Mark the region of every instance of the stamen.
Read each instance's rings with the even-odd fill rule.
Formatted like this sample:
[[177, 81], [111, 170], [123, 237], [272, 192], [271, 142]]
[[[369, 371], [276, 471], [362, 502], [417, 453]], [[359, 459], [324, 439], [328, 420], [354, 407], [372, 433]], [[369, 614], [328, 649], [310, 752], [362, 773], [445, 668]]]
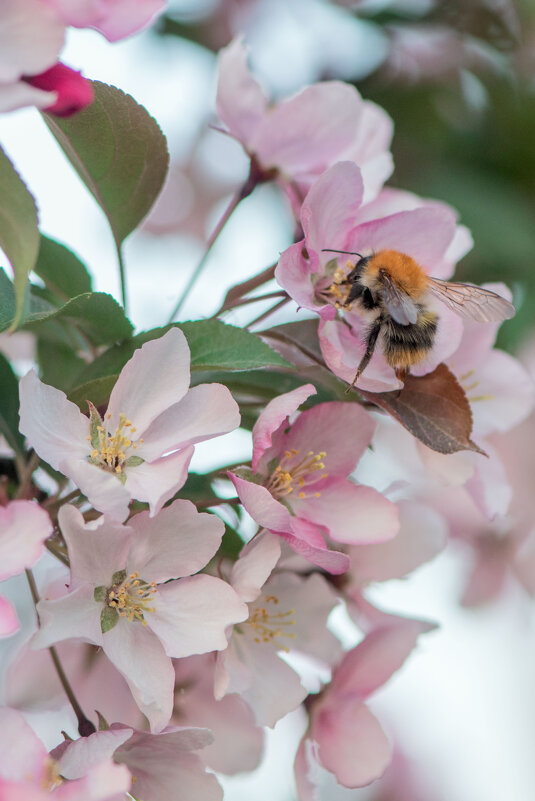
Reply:
[[[104, 425], [95, 425], [93, 438], [89, 437], [93, 447], [90, 454], [89, 460], [106, 471], [114, 473], [124, 481], [124, 466], [128, 459], [128, 452], [129, 448], [137, 449], [138, 444], [144, 442], [141, 438], [137, 443], [133, 443], [131, 437], [136, 430], [132, 423], [122, 412], [119, 416], [119, 424], [114, 433], [110, 433]], [[109, 412], [106, 416], [107, 421], [112, 417]]]
[[300, 459], [300, 452], [295, 449], [285, 451], [283, 458], [271, 474], [267, 484], [269, 490], [276, 498], [281, 498], [293, 493], [297, 485], [300, 490], [298, 494], [299, 498], [320, 497], [320, 492], [307, 493], [304, 489], [328, 477], [328, 473], [322, 473], [318, 477], [317, 472], [325, 469], [324, 459], [326, 455], [325, 451], [317, 453], [310, 451]]
[[264, 597], [264, 605], [252, 607], [251, 612], [246, 624], [252, 626], [254, 633], [254, 641], [258, 643], [264, 643], [274, 645], [278, 650], [289, 651], [288, 647], [278, 642], [278, 638], [295, 638], [296, 634], [285, 631], [282, 628], [295, 625], [295, 620], [289, 619], [291, 615], [295, 615], [295, 610], [291, 609], [285, 612], [271, 612], [268, 607], [271, 603], [275, 606], [279, 603], [279, 599], [275, 596], [269, 595]]
[[133, 572], [119, 583], [111, 586], [107, 592], [107, 606], [117, 610], [119, 616], [127, 618], [129, 622], [138, 621], [145, 625], [147, 624], [143, 614], [155, 612], [155, 608], [148, 605], [154, 598], [157, 587], [155, 582], [147, 582], [139, 577], [139, 572]]

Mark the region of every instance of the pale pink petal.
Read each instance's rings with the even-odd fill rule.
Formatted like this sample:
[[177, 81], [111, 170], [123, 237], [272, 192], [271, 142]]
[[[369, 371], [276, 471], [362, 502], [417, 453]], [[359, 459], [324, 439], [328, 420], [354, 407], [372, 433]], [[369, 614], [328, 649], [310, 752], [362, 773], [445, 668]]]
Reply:
[[471, 607], [480, 606], [494, 600], [502, 591], [509, 572], [509, 565], [500, 549], [489, 549], [476, 552], [476, 560], [468, 576], [460, 604], [465, 607]]
[[352, 160], [360, 166], [388, 150], [392, 141], [394, 127], [392, 119], [382, 107], [370, 101], [364, 101], [360, 107], [358, 123], [354, 130], [352, 141], [348, 149], [339, 155], [339, 160]]
[[28, 106], [34, 106], [40, 109], [44, 109], [54, 104], [57, 99], [57, 93], [45, 91], [34, 87], [22, 81], [0, 85], [0, 113], [8, 112]]
[[40, 783], [47, 752], [43, 744], [19, 711], [4, 707], [0, 711], [0, 775], [4, 780], [16, 782]]
[[94, 507], [116, 521], [123, 522], [128, 515], [131, 496], [120, 480], [117, 474], [109, 472], [83, 459], [70, 458], [60, 462], [58, 469], [71, 479], [80, 489]]
[[250, 74], [247, 64], [247, 49], [240, 38], [233, 41], [219, 52], [218, 67], [219, 74], [216, 103], [217, 114], [228, 128], [231, 134], [241, 141], [247, 151], [251, 152], [250, 141], [256, 129], [264, 117], [267, 107], [267, 99], [260, 87]]
[[252, 709], [257, 725], [273, 727], [279, 719], [297, 707], [308, 694], [297, 673], [277, 655], [277, 652], [273, 646], [254, 642], [251, 637], [246, 637], [235, 632], [232, 639], [232, 648], [234, 652], [234, 660], [226, 660], [231, 678], [228, 692], [236, 691], [232, 663], [237, 662], [239, 668], [241, 661], [246, 665], [249, 682], [244, 686], [241, 675], [237, 674], [238, 684], [242, 683], [240, 695]]
[[327, 572], [337, 575], [345, 572], [349, 569], [350, 563], [349, 557], [344, 553], [328, 549], [319, 531], [318, 527], [306, 521], [295, 517], [290, 517], [291, 533], [281, 533], [281, 537], [291, 546], [294, 551]]
[[33, 501], [12, 501], [6, 506], [0, 506], [0, 581], [33, 566], [44, 552], [44, 542], [52, 533], [52, 523], [46, 511]]
[[[127, 793], [131, 788], [133, 778], [126, 766], [122, 765], [117, 765], [110, 759], [95, 765], [83, 779], [63, 783], [54, 791], [57, 801], [122, 801]], [[46, 790], [41, 801], [48, 801], [50, 793]], [[23, 801], [34, 801], [28, 798]]]
[[68, 639], [78, 639], [97, 645], [102, 645], [102, 635], [100, 623], [100, 616], [103, 604], [94, 601], [94, 587], [84, 585], [57, 600], [40, 600], [37, 609], [40, 621], [40, 627], [31, 640], [31, 648], [40, 649]]
[[135, 453], [149, 461], [177, 449], [183, 449], [195, 443], [230, 432], [240, 425], [239, 407], [227, 388], [220, 384], [204, 384], [191, 388], [180, 402], [174, 404], [160, 414], [143, 434], [143, 442]]
[[92, 523], [85, 523], [82, 513], [73, 505], [64, 505], [60, 510], [58, 517], [60, 528], [68, 547], [71, 572], [71, 586], [86, 583], [94, 586], [110, 586], [113, 573], [125, 567], [131, 536], [131, 530], [103, 517]]
[[[364, 163], [360, 162], [361, 173], [364, 187], [363, 204], [367, 203], [375, 198], [385, 182], [392, 174], [394, 170], [394, 164], [391, 152], [384, 152], [378, 154]], [[344, 159], [348, 157], [344, 154]]]
[[94, 28], [104, 35], [109, 41], [113, 42], [126, 37], [141, 30], [149, 25], [156, 15], [163, 11], [166, 5], [165, 0], [138, 0], [134, 3], [129, 0], [72, 0], [48, 0], [58, 12], [66, 25], [81, 28]]
[[279, 539], [267, 530], [255, 536], [242, 550], [239, 558], [233, 565], [230, 578], [230, 583], [241, 598], [246, 602], [254, 601], [260, 593], [263, 586], [280, 558], [281, 548]]
[[156, 611], [147, 618], [148, 624], [161, 641], [168, 655], [177, 658], [226, 648], [228, 643], [225, 631], [227, 626], [247, 619], [249, 610], [230, 585], [220, 579], [203, 574], [158, 586], [158, 591], [153, 603]]
[[489, 442], [480, 441], [481, 448], [488, 454], [488, 458], [482, 455], [473, 453], [465, 454], [475, 463], [475, 471], [465, 484], [467, 490], [483, 515], [489, 520], [499, 515], [505, 515], [509, 509], [513, 494], [513, 490], [504, 465], [500, 457]]
[[302, 206], [301, 219], [306, 238], [307, 249], [316, 252], [324, 265], [336, 255], [321, 252], [323, 248], [328, 248], [354, 250], [359, 248], [347, 247], [348, 235], [354, 226], [354, 219], [362, 202], [363, 186], [360, 170], [353, 162], [344, 161], [336, 164], [321, 175], [311, 188]]
[[442, 263], [435, 266], [433, 270], [433, 276], [439, 278], [447, 280], [451, 278], [454, 272], [455, 266], [473, 247], [473, 238], [468, 228], [463, 225], [457, 225], [454, 236], [444, 255]]
[[259, 525], [277, 533], [290, 533], [291, 529], [290, 513], [285, 506], [273, 498], [269, 490], [262, 486], [245, 480], [229, 472], [228, 476], [234, 485], [241, 502], [247, 511]]
[[[283, 571], [274, 573], [265, 586], [262, 597], [258, 599], [258, 605], [280, 614], [288, 614], [289, 628], [280, 627], [290, 636], [286, 639], [283, 633], [278, 642], [292, 651], [298, 651], [316, 658], [329, 665], [339, 661], [341, 654], [341, 643], [328, 629], [327, 620], [339, 601], [331, 585], [318, 573], [303, 577], [289, 571]], [[276, 598], [275, 608], [273, 598]]]
[[352, 472], [364, 452], [369, 446], [377, 424], [368, 412], [357, 403], [327, 402], [315, 406], [301, 413], [284, 439], [284, 450], [297, 449], [302, 456], [311, 451], [316, 454], [326, 452], [321, 461], [326, 467], [318, 473], [327, 473], [330, 480], [336, 477], [345, 477]]
[[9, 600], [0, 594], [0, 638], [11, 636], [20, 629], [20, 624], [15, 609]]
[[20, 380], [20, 429], [41, 458], [58, 471], [61, 461], [73, 458], [85, 459], [89, 455], [90, 445], [87, 439], [89, 432], [89, 419], [82, 414], [76, 405], [67, 400], [65, 393], [41, 382], [33, 370]]
[[319, 758], [322, 765], [336, 776], [337, 781], [344, 786], [352, 788], [365, 786], [381, 776], [391, 760], [391, 746], [378, 720], [363, 703], [354, 698], [340, 700], [335, 706], [328, 704], [315, 716], [312, 728], [312, 735], [319, 745]]
[[319, 745], [305, 734], [299, 746], [294, 764], [294, 771], [298, 797], [299, 801], [320, 801], [318, 786], [321, 781], [321, 775], [322, 769], [319, 762]]
[[[253, 134], [249, 147], [257, 156], [264, 167], [275, 167], [289, 175], [313, 172], [319, 174], [340, 158], [339, 154], [349, 149], [353, 143], [364, 103], [356, 90], [348, 84], [337, 81], [327, 81], [308, 86], [297, 94], [284, 100], [269, 110], [261, 124]], [[336, 125], [331, 124], [336, 118]]]
[[112, 757], [117, 748], [132, 736], [133, 732], [131, 728], [124, 727], [95, 732], [88, 736], [61, 745], [62, 753], [58, 754], [53, 751], [52, 755], [58, 762], [58, 770], [64, 778], [72, 780], [84, 777], [89, 769], [95, 765]]
[[442, 259], [455, 233], [456, 223], [455, 214], [444, 207], [429, 206], [397, 213], [385, 218], [367, 222], [355, 228], [346, 241], [346, 250], [357, 251], [365, 254], [384, 249], [392, 249], [405, 253], [413, 258], [428, 272], [433, 275], [433, 266]]
[[146, 801], [164, 801], [177, 797], [177, 789], [180, 798], [198, 801], [221, 801], [223, 793], [214, 775], [206, 773], [204, 762], [193, 751], [203, 748], [214, 740], [209, 730], [198, 728], [176, 728], [153, 734], [137, 732], [115, 753], [115, 760], [128, 766], [136, 778], [134, 790], [136, 796]]
[[350, 693], [362, 701], [380, 687], [401, 667], [414, 648], [419, 635], [432, 629], [434, 626], [424, 621], [405, 619], [400, 619], [396, 624], [383, 626], [373, 631], [355, 648], [348, 652], [333, 676], [331, 691], [341, 697]]
[[321, 304], [316, 297], [312, 276], [319, 270], [319, 257], [315, 254], [310, 254], [310, 259], [306, 259], [303, 254], [304, 240], [292, 245], [282, 253], [275, 270], [275, 278], [281, 287], [286, 290], [291, 297], [300, 307], [315, 311], [322, 315], [326, 315], [328, 319], [334, 317], [335, 313], [334, 307], [327, 303]]
[[[362, 323], [362, 331], [360, 335], [356, 333], [346, 324], [340, 321], [320, 321], [318, 332], [321, 350], [326, 363], [333, 373], [349, 383], [353, 381], [358, 366], [365, 352], [365, 327]], [[396, 377], [393, 369], [389, 367], [378, 347], [375, 352], [363, 375], [358, 379], [357, 386], [365, 390], [376, 392], [386, 392], [401, 388], [402, 384]]]
[[14, 82], [23, 75], [36, 75], [46, 70], [56, 62], [64, 42], [65, 26], [52, 8], [41, 0], [2, 0], [2, 10], [0, 20], [0, 83]]
[[172, 578], [188, 576], [201, 570], [216, 552], [220, 544], [225, 528], [223, 521], [216, 515], [198, 512], [192, 502], [185, 500], [177, 500], [168, 507], [162, 509], [156, 517], [150, 518], [148, 512], [137, 513], [129, 522], [129, 526], [134, 532], [126, 567], [128, 574], [136, 570], [145, 581], [160, 583]]
[[279, 429], [289, 415], [296, 411], [301, 404], [309, 397], [317, 392], [313, 384], [306, 384], [287, 393], [282, 394], [270, 401], [260, 415], [252, 430], [253, 448], [252, 468], [256, 473], [259, 462], [265, 451], [271, 447], [273, 433]]
[[187, 391], [190, 379], [190, 350], [183, 332], [177, 328], [171, 328], [164, 336], [147, 342], [137, 350], [123, 368], [111, 393], [108, 409], [109, 418], [105, 422], [111, 432], [118, 426], [120, 412], [131, 420], [136, 430], [133, 441], [144, 435], [146, 430], [155, 418], [181, 399]]
[[350, 550], [351, 562], [351, 570], [359, 583], [371, 581], [383, 581], [394, 578], [401, 578], [419, 566], [435, 557], [446, 546], [448, 529], [443, 518], [431, 508], [411, 501], [403, 501], [398, 504], [400, 519], [400, 531], [390, 542], [356, 546]]
[[394, 538], [399, 529], [399, 520], [396, 506], [373, 488], [354, 484], [348, 480], [343, 480], [321, 492], [320, 498], [312, 497], [304, 499], [292, 497], [291, 506], [296, 515], [316, 524], [325, 526], [333, 540], [349, 544], [383, 542]]
[[125, 488], [131, 497], [149, 503], [151, 516], [158, 514], [164, 503], [176, 494], [186, 482], [189, 464], [193, 455], [194, 449], [192, 445], [182, 450], [151, 462], [145, 462], [137, 466], [126, 468], [126, 477]]
[[124, 677], [139, 708], [148, 719], [152, 731], [159, 731], [165, 727], [169, 721], [172, 713], [175, 674], [171, 662], [157, 636], [146, 626], [121, 618], [113, 628], [102, 636], [102, 647], [107, 656]]
[[535, 400], [535, 389], [531, 377], [518, 360], [503, 351], [495, 349], [489, 352], [473, 373], [463, 381], [473, 414], [475, 435], [479, 437], [485, 436], [495, 431], [508, 431], [523, 421], [532, 410]]

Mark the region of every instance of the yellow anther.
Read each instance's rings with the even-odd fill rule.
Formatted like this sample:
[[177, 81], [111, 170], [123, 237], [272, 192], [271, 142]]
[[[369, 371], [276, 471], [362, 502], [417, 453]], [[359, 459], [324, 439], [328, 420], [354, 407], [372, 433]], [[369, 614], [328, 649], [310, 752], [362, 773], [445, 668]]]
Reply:
[[316, 452], [309, 450], [304, 457], [300, 458], [300, 453], [297, 449], [285, 450], [282, 460], [274, 469], [267, 483], [267, 487], [274, 496], [280, 498], [291, 494], [297, 485], [301, 490], [298, 495], [301, 499], [309, 497], [318, 497], [317, 493], [308, 495], [305, 489], [328, 477], [328, 473], [325, 472], [318, 476], [316, 471], [325, 470], [325, 464], [323, 460], [326, 455], [326, 451]]

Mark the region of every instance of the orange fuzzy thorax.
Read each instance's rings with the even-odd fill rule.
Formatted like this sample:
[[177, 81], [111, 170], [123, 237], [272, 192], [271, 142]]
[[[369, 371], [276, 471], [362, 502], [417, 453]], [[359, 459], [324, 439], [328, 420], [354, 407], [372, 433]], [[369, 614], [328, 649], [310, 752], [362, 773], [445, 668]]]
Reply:
[[419, 299], [426, 291], [428, 284], [427, 275], [414, 259], [407, 255], [394, 250], [383, 250], [372, 255], [365, 269], [366, 275], [372, 280], [379, 279], [379, 271], [384, 270], [395, 284], [414, 300]]

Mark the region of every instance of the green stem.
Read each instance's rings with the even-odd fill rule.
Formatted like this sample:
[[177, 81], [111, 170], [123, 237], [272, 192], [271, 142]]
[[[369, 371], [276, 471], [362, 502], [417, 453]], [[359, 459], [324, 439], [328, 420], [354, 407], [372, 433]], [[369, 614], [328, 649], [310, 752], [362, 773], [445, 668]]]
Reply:
[[234, 194], [230, 202], [218, 223], [207, 241], [205, 251], [200, 261], [192, 274], [181, 295], [177, 301], [171, 313], [167, 322], [170, 323], [175, 319], [193, 287], [202, 273], [207, 263], [211, 250], [228, 221], [241, 201], [251, 194], [255, 187], [262, 179], [253, 163], [252, 163], [249, 175], [247, 179], [240, 189]]
[[118, 259], [120, 279], [120, 283], [122, 303], [124, 310], [125, 314], [127, 314], [127, 300], [126, 272], [125, 265], [121, 245], [120, 243], [116, 242], [116, 246]]
[[247, 329], [254, 325], [258, 324], [267, 318], [273, 313], [286, 304], [291, 299], [287, 296], [277, 303], [269, 309], [251, 321], [247, 325]]
[[[81, 736], [88, 736], [96, 731], [94, 724], [87, 718], [78, 702], [61, 664], [56, 650], [53, 645], [48, 648], [59, 679], [76, 716], [78, 723], [78, 731]], [[26, 569], [26, 574], [31, 594], [36, 608], [40, 599], [34, 577], [31, 569]]]

